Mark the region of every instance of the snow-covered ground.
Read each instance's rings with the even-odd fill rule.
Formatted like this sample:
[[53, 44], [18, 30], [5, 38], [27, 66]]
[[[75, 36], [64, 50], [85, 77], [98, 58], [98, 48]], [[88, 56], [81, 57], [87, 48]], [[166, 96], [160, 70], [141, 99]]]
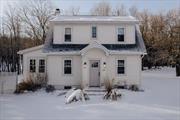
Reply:
[[102, 99], [102, 96], [90, 96], [90, 100], [85, 102], [77, 102], [70, 104], [65, 104], [64, 96], [57, 96], [61, 91], [57, 91], [53, 93], [47, 93], [42, 90], [34, 93], [27, 93], [19, 95], [10, 94], [2, 95], [0, 97], [0, 120], [55, 120], [53, 119], [60, 120], [73, 120], [71, 119], [80, 120], [115, 120], [135, 120], [180, 120], [180, 77], [175, 77], [175, 70], [171, 68], [164, 68], [160, 70], [154, 70], [144, 71], [143, 74], [142, 88], [144, 89], [144, 92], [135, 92], [124, 90], [120, 90], [123, 94], [122, 99], [115, 101], [106, 101]]

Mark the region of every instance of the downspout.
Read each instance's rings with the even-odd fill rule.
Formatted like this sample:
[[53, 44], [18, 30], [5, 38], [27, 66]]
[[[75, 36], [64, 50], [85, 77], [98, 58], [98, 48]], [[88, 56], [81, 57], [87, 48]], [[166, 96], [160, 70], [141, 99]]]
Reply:
[[142, 64], [142, 60], [144, 57], [146, 53], [145, 53], [140, 56], [141, 58], [141, 67], [139, 75], [140, 73], [139, 77], [140, 75], [140, 83], [139, 88], [142, 89], [142, 71], [143, 65]]

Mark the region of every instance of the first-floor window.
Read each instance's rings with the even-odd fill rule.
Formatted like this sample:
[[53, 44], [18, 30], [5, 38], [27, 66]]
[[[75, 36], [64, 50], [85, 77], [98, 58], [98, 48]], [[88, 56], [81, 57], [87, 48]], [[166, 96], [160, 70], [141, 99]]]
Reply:
[[72, 74], [72, 64], [71, 60], [64, 60], [64, 74]]
[[125, 66], [124, 62], [125, 64], [124, 60], [118, 60], [117, 63], [118, 64], [117, 67], [117, 74], [124, 74], [125, 72]]
[[45, 71], [45, 60], [44, 59], [40, 59], [39, 62], [39, 73], [44, 73]]
[[36, 60], [34, 59], [30, 59], [30, 72], [32, 73], [36, 72]]

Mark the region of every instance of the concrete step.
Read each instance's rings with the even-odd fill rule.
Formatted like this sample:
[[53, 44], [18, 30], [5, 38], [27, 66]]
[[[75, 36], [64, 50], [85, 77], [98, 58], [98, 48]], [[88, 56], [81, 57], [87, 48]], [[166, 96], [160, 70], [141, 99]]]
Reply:
[[105, 92], [106, 91], [104, 87], [89, 87], [84, 89], [86, 90], [84, 91], [91, 92]]

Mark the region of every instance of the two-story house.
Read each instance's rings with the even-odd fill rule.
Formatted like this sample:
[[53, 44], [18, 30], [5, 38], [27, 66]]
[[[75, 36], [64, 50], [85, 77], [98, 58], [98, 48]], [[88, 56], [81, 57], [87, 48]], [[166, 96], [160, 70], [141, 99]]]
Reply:
[[22, 63], [23, 75], [25, 79], [29, 74], [40, 73], [46, 73], [48, 77], [48, 84], [54, 85], [57, 88], [63, 88], [71, 86], [78, 86], [82, 85], [91, 87], [92, 86], [103, 86], [104, 80], [109, 79], [114, 79], [114, 85], [122, 85], [125, 83], [130, 85], [133, 84], [140, 85], [141, 81], [141, 71], [142, 57], [146, 54], [146, 50], [139, 28], [139, 21], [131, 16], [86, 16], [82, 15], [74, 16], [68, 16], [58, 15], [51, 20], [49, 25], [50, 29], [47, 35], [46, 40], [44, 45], [39, 46], [19, 51], [18, 53], [23, 57]]

